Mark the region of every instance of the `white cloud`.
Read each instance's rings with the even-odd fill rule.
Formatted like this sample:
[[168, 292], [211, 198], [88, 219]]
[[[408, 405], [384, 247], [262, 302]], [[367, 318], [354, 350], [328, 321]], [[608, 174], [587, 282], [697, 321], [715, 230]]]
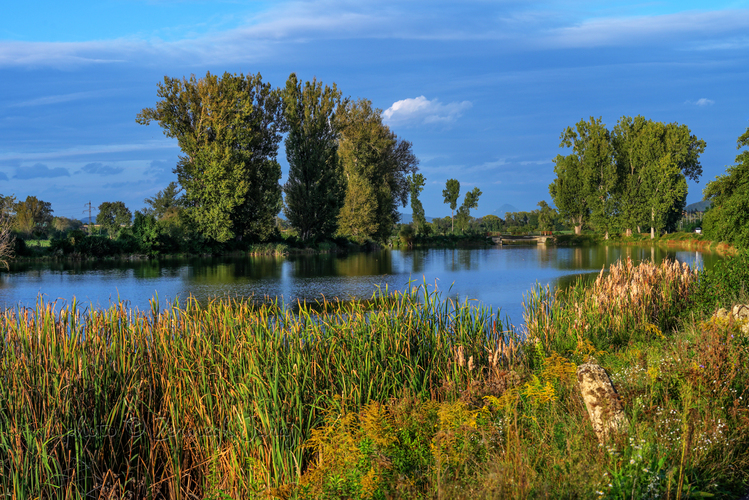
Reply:
[[716, 102], [712, 100], [705, 98], [700, 98], [700, 99], [694, 102], [689, 102], [688, 100], [688, 103], [697, 105], [702, 107], [712, 105]]
[[438, 99], [428, 100], [423, 95], [415, 98], [409, 98], [397, 101], [391, 105], [388, 109], [383, 112], [384, 119], [387, 123], [392, 125], [405, 124], [422, 124], [445, 123], [452, 122], [463, 114], [463, 112], [471, 108], [472, 104], [470, 101], [454, 102], [446, 104], [442, 104]]

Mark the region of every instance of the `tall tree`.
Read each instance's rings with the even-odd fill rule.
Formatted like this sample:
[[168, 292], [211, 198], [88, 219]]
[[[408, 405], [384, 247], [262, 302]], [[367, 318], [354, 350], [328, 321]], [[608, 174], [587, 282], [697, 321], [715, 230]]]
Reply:
[[15, 203], [15, 223], [18, 230], [29, 235], [35, 234], [43, 235], [51, 226], [53, 218], [52, 213], [51, 203], [40, 200], [34, 196], [29, 196], [22, 202]]
[[193, 74], [190, 79], [165, 78], [158, 86], [159, 100], [155, 108], [145, 108], [135, 117], [138, 123], [146, 125], [156, 120], [168, 137], [176, 138], [183, 153], [175, 169], [180, 183], [185, 191], [184, 199], [188, 217], [204, 235], [221, 242], [236, 238], [248, 237], [266, 239], [274, 229], [274, 219], [281, 208], [282, 200], [280, 184], [281, 170], [276, 158], [284, 126], [280, 91], [263, 82], [260, 74], [247, 76], [226, 73], [221, 77], [209, 73], [198, 81]]
[[567, 127], [561, 135], [560, 147], [572, 148], [572, 153], [566, 156], [558, 155], [554, 160], [557, 177], [549, 187], [549, 191], [560, 214], [574, 224], [576, 234], [580, 234], [584, 224], [592, 222], [598, 227], [603, 227], [607, 234], [614, 215], [616, 185], [618, 181], [609, 132], [599, 118], [590, 117], [588, 121], [582, 120], [576, 124], [575, 128]]
[[123, 226], [129, 226], [132, 220], [132, 213], [120, 200], [115, 202], [104, 202], [98, 206], [99, 212], [96, 218], [96, 223], [106, 230], [110, 238], [115, 240], [119, 235]]
[[458, 210], [459, 229], [464, 232], [470, 220], [470, 210], [478, 208], [478, 202], [479, 198], [482, 193], [478, 187], [474, 187], [473, 190], [466, 193], [463, 203]]
[[443, 197], [444, 203], [449, 204], [451, 211], [451, 231], [454, 232], [454, 211], [457, 206], [457, 201], [459, 197], [460, 193], [460, 183], [455, 179], [448, 179], [446, 182], [446, 187], [443, 191]]
[[[393, 225], [399, 221], [398, 205], [406, 206], [408, 200], [409, 190], [408, 176], [418, 170], [418, 160], [412, 151], [411, 143], [400, 139], [382, 122], [381, 110], [372, 107], [371, 101], [361, 99], [355, 102], [346, 102], [336, 116], [336, 123], [340, 131], [339, 152], [347, 184], [343, 207], [339, 216], [339, 233], [355, 235], [361, 240], [372, 239], [384, 242], [390, 234]], [[363, 206], [360, 202], [370, 195], [372, 200]], [[369, 216], [370, 212], [374, 212], [374, 220]]]
[[[744, 150], [735, 159], [736, 164], [727, 168], [726, 174], [718, 177], [706, 185], [704, 192], [705, 199], [712, 202], [710, 209], [705, 214], [703, 220], [703, 226], [706, 236], [716, 241], [725, 241], [742, 248], [749, 248], [749, 183], [749, 150]], [[736, 148], [749, 147], [749, 127], [738, 139]]]
[[612, 133], [616, 160], [622, 180], [620, 191], [619, 208], [622, 225], [631, 233], [631, 228], [642, 225], [650, 225], [652, 238], [663, 229], [674, 225], [685, 204], [687, 192], [686, 178], [697, 181], [702, 173], [699, 157], [706, 147], [705, 141], [692, 135], [688, 127], [677, 123], [665, 124], [638, 116], [633, 119], [629, 117], [622, 117]]
[[289, 129], [285, 142], [286, 155], [289, 166], [289, 178], [284, 186], [285, 198], [284, 212], [291, 226], [295, 228], [303, 240], [331, 236], [337, 230], [337, 220], [344, 197], [344, 187], [341, 164], [338, 157], [338, 135], [334, 127], [337, 111], [341, 103], [341, 95], [334, 83], [331, 89], [315, 79], [303, 85], [293, 72], [287, 81], [283, 97], [285, 116]]
[[413, 224], [414, 224], [417, 234], [423, 233], [426, 226], [426, 221], [424, 209], [419, 197], [425, 185], [425, 177], [420, 173], [413, 173], [409, 178], [410, 204], [411, 202]]

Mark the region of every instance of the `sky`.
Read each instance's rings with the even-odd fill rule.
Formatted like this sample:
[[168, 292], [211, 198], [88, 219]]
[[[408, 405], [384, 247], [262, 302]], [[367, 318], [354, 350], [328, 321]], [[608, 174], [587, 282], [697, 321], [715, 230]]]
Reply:
[[[5, 2], [0, 20], [0, 193], [23, 199], [31, 195], [51, 203], [55, 215], [79, 219], [106, 201], [123, 201], [133, 212], [176, 177], [173, 171], [180, 152], [175, 140], [165, 137], [157, 124], [137, 125], [136, 113], [157, 103], [157, 85], [165, 76], [178, 78], [209, 73], [260, 73], [265, 81], [281, 88], [292, 71], [301, 79], [335, 83], [345, 96], [370, 99], [399, 138], [411, 141], [427, 183], [421, 198], [428, 217], [450, 215], [441, 194], [448, 177], [461, 181], [461, 195], [477, 185], [482, 192], [475, 215], [495, 213], [507, 203], [520, 210], [533, 210], [540, 200], [551, 201], [547, 188], [554, 178], [554, 156], [570, 152], [559, 147], [561, 131], [583, 119], [598, 117], [611, 129], [623, 115], [684, 124], [708, 145], [701, 159], [704, 173], [698, 184], [690, 181], [687, 203], [699, 202], [706, 182], [724, 173], [737, 154], [736, 140], [749, 125], [749, 1], [589, 1], [389, 0], [263, 1], [241, 0], [143, 0]], [[288, 169], [282, 145], [278, 155], [285, 177]]]

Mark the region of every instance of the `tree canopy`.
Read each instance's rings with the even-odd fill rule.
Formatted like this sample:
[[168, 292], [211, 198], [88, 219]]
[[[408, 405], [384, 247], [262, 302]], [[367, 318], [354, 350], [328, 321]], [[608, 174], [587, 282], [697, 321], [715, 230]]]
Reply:
[[548, 189], [561, 216], [572, 222], [578, 235], [584, 225], [588, 224], [607, 234], [612, 230], [625, 229], [630, 232], [633, 227], [647, 226], [651, 227], [651, 237], [665, 229], [673, 228], [685, 204], [687, 189], [686, 178], [697, 180], [702, 172], [698, 157], [704, 150], [706, 142], [695, 137], [686, 125], [660, 123], [638, 116], [633, 119], [625, 116], [620, 119], [613, 131], [608, 131], [600, 119], [581, 120], [574, 129], [569, 127], [562, 133], [560, 147], [572, 147], [572, 153], [566, 156], [559, 155], [554, 159], [557, 177]]
[[112, 239], [116, 239], [120, 233], [123, 226], [129, 226], [132, 220], [132, 213], [121, 200], [114, 202], [104, 202], [98, 206], [99, 213], [96, 218], [96, 223], [102, 227]]
[[[703, 220], [703, 228], [706, 236], [717, 241], [724, 241], [740, 247], [749, 248], [749, 150], [745, 150], [735, 157], [736, 164], [727, 168], [726, 174], [718, 177], [706, 185], [704, 192], [705, 199], [712, 202], [711, 208], [705, 213]], [[737, 139], [737, 148], [749, 147], [749, 128]]]
[[202, 234], [221, 242], [244, 237], [266, 239], [274, 229], [274, 219], [281, 208], [282, 200], [280, 184], [281, 169], [276, 159], [284, 124], [280, 91], [263, 82], [260, 74], [247, 76], [225, 73], [221, 78], [208, 72], [204, 78], [196, 79], [194, 75], [189, 79], [166, 78], [158, 86], [158, 101], [156, 107], [143, 109], [135, 118], [138, 123], [147, 125], [152, 121], [158, 122], [168, 137], [176, 138], [183, 153], [175, 168], [179, 181], [185, 192], [184, 199], [188, 216]]
[[393, 225], [399, 221], [398, 204], [405, 206], [408, 200], [409, 190], [408, 176], [418, 170], [418, 160], [412, 151], [411, 143], [400, 139], [382, 122], [381, 110], [372, 107], [371, 101], [361, 99], [354, 102], [347, 102], [336, 116], [336, 122], [340, 132], [339, 152], [347, 185], [343, 207], [339, 216], [339, 233], [346, 235], [351, 235], [360, 242], [370, 238], [376, 241], [385, 241], [390, 235]]
[[28, 196], [23, 202], [16, 203], [14, 208], [15, 212], [15, 225], [18, 231], [26, 234], [30, 236], [35, 233], [44, 235], [51, 226], [53, 218], [52, 213], [51, 203], [40, 200], [34, 196]]
[[333, 83], [332, 88], [315, 79], [302, 85], [293, 72], [287, 82], [283, 97], [285, 118], [289, 129], [285, 142], [286, 157], [289, 164], [289, 178], [284, 186], [285, 200], [284, 214], [303, 240], [331, 236], [337, 229], [337, 220], [343, 200], [345, 187], [341, 164], [338, 157], [338, 134], [334, 126], [338, 109], [341, 105], [341, 93]]
[[455, 179], [448, 179], [446, 182], [446, 188], [442, 191], [444, 203], [449, 204], [451, 211], [451, 227], [454, 232], [454, 211], [457, 206], [457, 201], [459, 197], [460, 193], [460, 183]]

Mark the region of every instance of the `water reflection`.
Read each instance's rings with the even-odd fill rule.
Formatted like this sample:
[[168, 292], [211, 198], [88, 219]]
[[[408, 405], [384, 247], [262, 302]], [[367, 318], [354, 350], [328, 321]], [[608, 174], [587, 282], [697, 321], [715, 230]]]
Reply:
[[620, 259], [629, 257], [635, 261], [671, 258], [709, 269], [720, 257], [715, 254], [631, 246], [613, 246], [562, 248], [540, 246], [475, 249], [423, 249], [350, 254], [299, 255], [279, 258], [268, 257], [201, 258], [127, 262], [86, 262], [14, 263], [8, 273], [0, 273], [0, 305], [4, 307], [19, 305], [33, 306], [41, 293], [45, 299], [70, 301], [74, 295], [81, 302], [105, 307], [120, 297], [142, 310], [150, 309], [148, 301], [156, 295], [164, 302], [191, 295], [202, 301], [217, 297], [281, 297], [288, 302], [326, 298], [369, 298], [378, 287], [401, 290], [412, 280], [427, 284], [452, 298], [474, 300], [502, 311], [516, 321], [520, 321], [523, 296], [535, 285], [568, 286], [580, 276], [593, 280], [599, 271]]

